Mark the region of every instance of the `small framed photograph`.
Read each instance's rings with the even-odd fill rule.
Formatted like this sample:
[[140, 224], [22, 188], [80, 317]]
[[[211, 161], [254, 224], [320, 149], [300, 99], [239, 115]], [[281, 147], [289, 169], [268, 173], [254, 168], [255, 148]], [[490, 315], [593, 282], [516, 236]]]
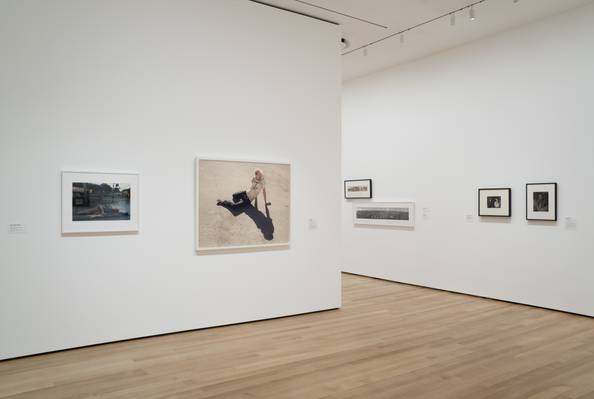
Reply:
[[526, 185], [526, 220], [552, 221], [557, 221], [557, 183], [530, 183]]
[[511, 188], [482, 188], [478, 190], [478, 216], [501, 217], [511, 217]]
[[138, 231], [138, 211], [139, 189], [138, 174], [108, 173], [73, 172], [63, 171], [62, 176], [62, 233], [133, 232]]
[[372, 225], [391, 226], [414, 227], [415, 223], [415, 206], [414, 202], [392, 202], [388, 203], [375, 203], [353, 204], [353, 216], [354, 224], [359, 225]]
[[358, 180], [344, 180], [344, 199], [372, 199], [372, 179], [360, 179]]

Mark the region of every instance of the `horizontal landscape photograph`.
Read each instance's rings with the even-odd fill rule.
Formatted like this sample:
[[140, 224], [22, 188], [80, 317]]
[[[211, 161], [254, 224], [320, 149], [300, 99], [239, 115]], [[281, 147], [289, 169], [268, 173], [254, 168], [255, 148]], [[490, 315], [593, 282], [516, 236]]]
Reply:
[[409, 212], [408, 208], [364, 208], [357, 210], [357, 219], [367, 219], [390, 220], [409, 220]]
[[72, 221], [95, 221], [118, 220], [130, 220], [130, 210], [131, 188], [130, 184], [126, 183], [104, 183], [74, 182], [72, 185]]

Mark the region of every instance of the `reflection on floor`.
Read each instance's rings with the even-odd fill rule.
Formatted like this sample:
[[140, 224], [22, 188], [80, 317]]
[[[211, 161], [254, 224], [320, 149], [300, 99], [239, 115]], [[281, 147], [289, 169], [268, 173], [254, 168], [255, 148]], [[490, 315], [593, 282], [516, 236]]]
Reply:
[[542, 398], [594, 398], [594, 319], [557, 312], [344, 274], [343, 308], [339, 310], [130, 341], [8, 361], [0, 362], [0, 398], [78, 398], [94, 396], [105, 398], [410, 398], [460, 399]]

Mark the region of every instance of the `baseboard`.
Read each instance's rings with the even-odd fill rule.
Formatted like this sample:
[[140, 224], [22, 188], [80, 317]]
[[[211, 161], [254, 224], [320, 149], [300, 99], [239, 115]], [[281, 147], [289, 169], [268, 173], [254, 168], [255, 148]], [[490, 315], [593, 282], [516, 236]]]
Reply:
[[77, 346], [43, 352], [35, 353], [19, 356], [0, 359], [0, 363], [3, 362], [57, 353], [95, 347], [112, 344], [132, 341], [152, 338], [185, 333], [231, 326], [237, 325], [257, 323], [267, 321], [313, 314], [331, 311], [340, 309], [340, 307], [332, 307], [330, 308], [322, 309], [313, 311], [267, 318], [261, 319], [257, 319], [240, 322], [217, 325], [184, 330], [180, 330], [162, 333], [110, 341], [101, 342], [92, 344]]
[[341, 273], [362, 277], [385, 281], [400, 284], [422, 288], [468, 296], [513, 304], [518, 305], [547, 310], [583, 317], [594, 318], [592, 315], [568, 311], [560, 309], [550, 308], [542, 306], [519, 302], [498, 298], [485, 296], [458, 291], [450, 290], [437, 287], [428, 286], [405, 282], [385, 278], [351, 272], [343, 271]]

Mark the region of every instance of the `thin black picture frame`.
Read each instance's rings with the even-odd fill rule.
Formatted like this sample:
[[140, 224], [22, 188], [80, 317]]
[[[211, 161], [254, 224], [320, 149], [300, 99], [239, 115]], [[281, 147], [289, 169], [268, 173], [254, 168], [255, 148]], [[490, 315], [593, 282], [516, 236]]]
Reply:
[[[478, 191], [478, 216], [481, 217], [509, 217], [509, 219], [512, 215], [512, 189], [510, 188], [479, 188]], [[491, 190], [496, 190], [507, 191], [508, 193], [508, 202], [509, 206], [508, 209], [508, 213], [505, 215], [487, 215], [481, 214], [481, 191], [493, 191]]]
[[[526, 213], [525, 214], [526, 220], [531, 221], [543, 221], [554, 222], [558, 221], [558, 183], [554, 182], [546, 182], [544, 183], [527, 183], [525, 189], [526, 201], [525, 205], [525, 209]], [[528, 187], [535, 185], [554, 185], [554, 195], [555, 199], [554, 210], [554, 219], [545, 219], [529, 218], [528, 215], [529, 214], [528, 209]]]
[[[344, 180], [343, 187], [343, 191], [344, 199], [369, 199], [373, 198], [373, 188], [372, 179], [352, 179], [350, 180]], [[347, 194], [347, 183], [349, 183], [350, 182], [369, 182], [369, 196], [365, 197], [348, 197]]]

